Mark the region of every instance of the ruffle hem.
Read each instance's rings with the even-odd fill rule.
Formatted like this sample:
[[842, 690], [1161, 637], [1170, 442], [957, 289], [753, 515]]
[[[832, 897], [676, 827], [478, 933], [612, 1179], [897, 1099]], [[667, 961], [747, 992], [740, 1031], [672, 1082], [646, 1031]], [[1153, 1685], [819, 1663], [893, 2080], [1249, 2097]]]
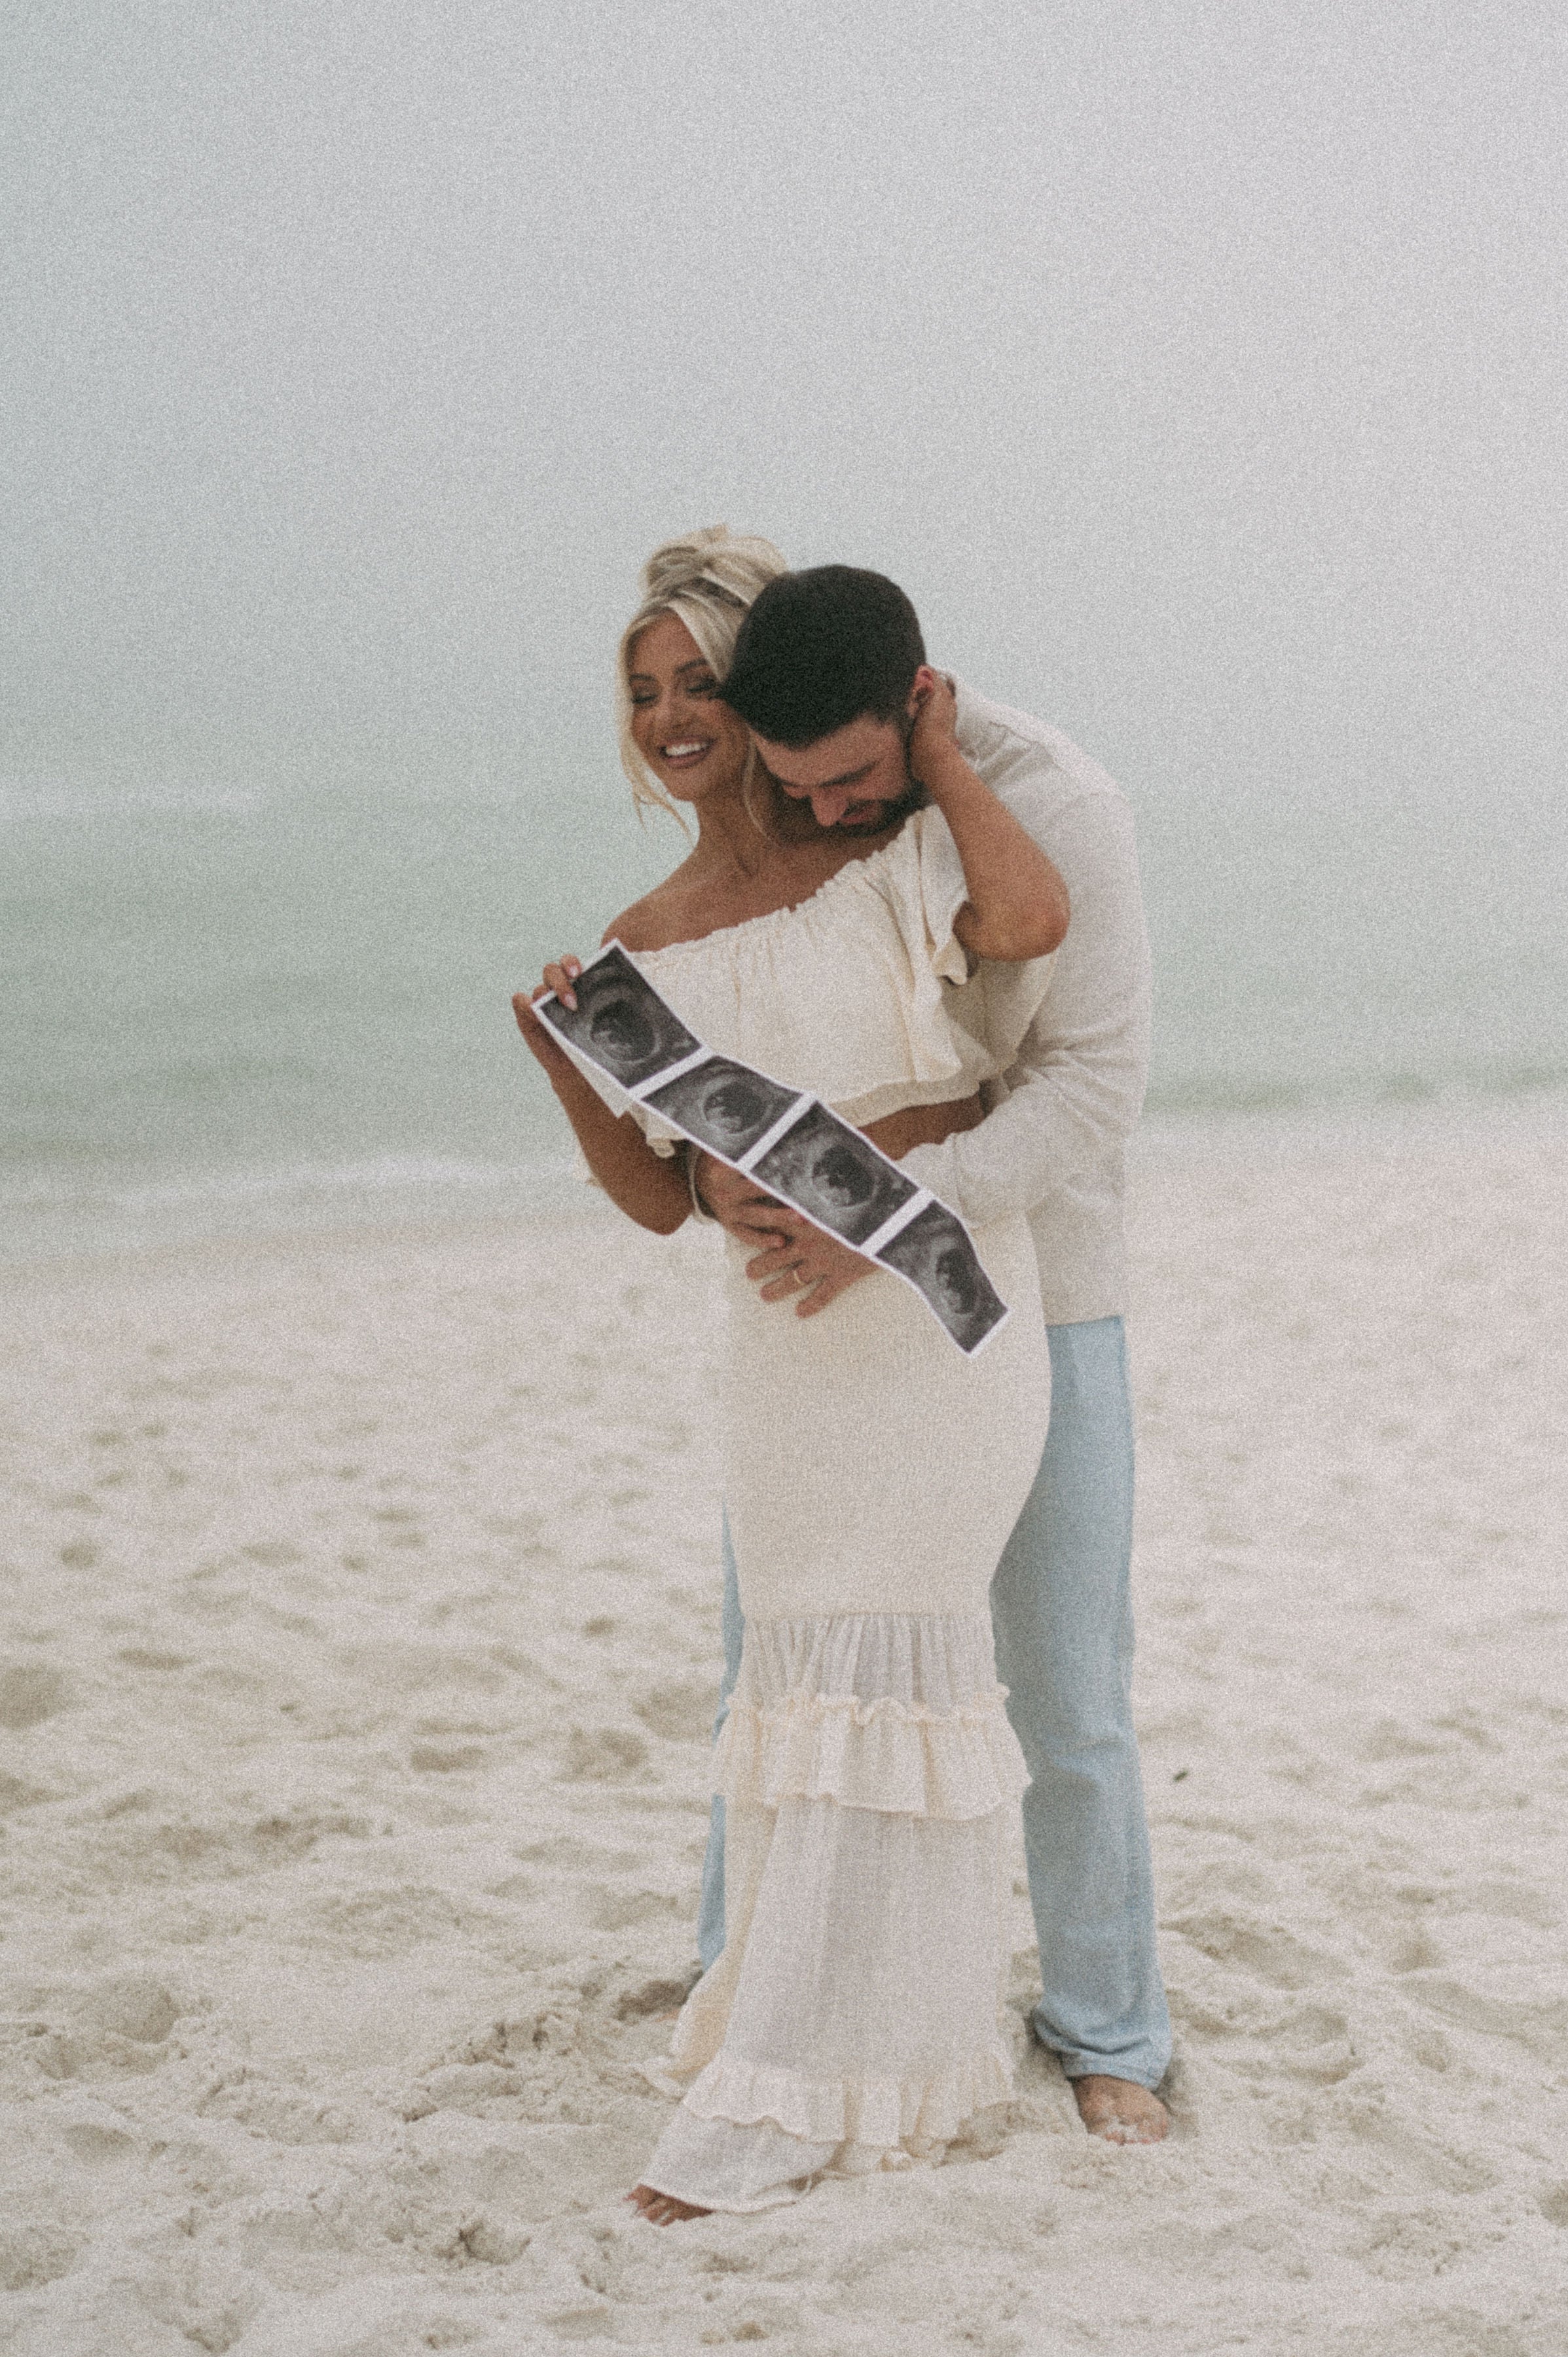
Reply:
[[1012, 2070], [998, 2029], [1006, 1810], [1028, 1781], [995, 1676], [990, 1616], [879, 1613], [748, 1623], [740, 1677], [716, 1753], [715, 1785], [725, 1795], [731, 1944], [687, 2000], [668, 2061], [647, 2076], [683, 2101], [660, 2138], [644, 2181], [700, 2207], [746, 2212], [789, 2201], [821, 2175], [860, 2174], [937, 2158], [975, 2115], [1012, 2095]]

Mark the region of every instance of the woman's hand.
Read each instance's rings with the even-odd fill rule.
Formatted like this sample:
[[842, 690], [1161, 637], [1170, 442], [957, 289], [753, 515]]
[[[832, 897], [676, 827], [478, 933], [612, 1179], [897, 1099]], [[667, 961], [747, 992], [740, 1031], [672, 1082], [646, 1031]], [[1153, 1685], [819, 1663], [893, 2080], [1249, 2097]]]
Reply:
[[546, 966], [542, 982], [532, 993], [516, 993], [511, 1001], [518, 1027], [526, 1045], [542, 1067], [572, 1125], [591, 1170], [620, 1209], [639, 1224], [659, 1233], [671, 1233], [687, 1219], [692, 1205], [682, 1164], [653, 1153], [633, 1114], [617, 1116], [582, 1073], [552, 1028], [534, 1012], [536, 1002], [552, 990], [570, 1007], [576, 1008], [575, 984], [582, 971], [582, 961], [568, 955]]
[[1069, 913], [1067, 888], [1053, 863], [967, 760], [958, 741], [956, 696], [950, 681], [928, 665], [916, 673], [908, 754], [910, 771], [949, 823], [963, 868], [969, 896], [954, 920], [953, 933], [972, 961], [1022, 962], [1049, 954], [1067, 933]]
[[928, 683], [923, 673], [915, 691], [918, 705], [908, 744], [908, 769], [916, 780], [929, 791], [932, 780], [929, 773], [947, 753], [957, 752], [957, 704], [953, 687], [944, 674], [932, 672]]
[[581, 960], [570, 955], [546, 965], [542, 981], [531, 994], [516, 993], [511, 1001], [519, 1030], [532, 1053], [553, 1080], [561, 1073], [575, 1070], [554, 1032], [532, 1010], [535, 1002], [553, 990], [568, 1007], [575, 1009], [576, 1003], [572, 985], [582, 971]]

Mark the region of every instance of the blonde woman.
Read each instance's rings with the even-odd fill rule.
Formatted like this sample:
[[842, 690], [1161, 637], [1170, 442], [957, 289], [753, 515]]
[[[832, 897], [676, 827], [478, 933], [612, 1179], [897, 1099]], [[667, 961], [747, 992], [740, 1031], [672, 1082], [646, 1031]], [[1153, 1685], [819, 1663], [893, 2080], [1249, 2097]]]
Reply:
[[[726, 1943], [682, 2010], [669, 2067], [682, 2099], [632, 2199], [656, 2222], [789, 2201], [820, 2176], [899, 2166], [935, 2154], [1012, 2085], [998, 2025], [1005, 1825], [1026, 1777], [994, 1674], [988, 1585], [1038, 1466], [1048, 1411], [1049, 1367], [1032, 1241], [1021, 1214], [976, 1232], [984, 1264], [1014, 1314], [981, 1354], [962, 1358], [911, 1291], [881, 1270], [833, 1296], [831, 1316], [779, 1314], [746, 1278], [746, 1252], [726, 1243], [728, 1442], [725, 1489], [746, 1629], [740, 1676], [715, 1758], [725, 1802]], [[951, 686], [927, 665], [913, 608], [890, 581], [840, 566], [788, 576], [766, 545], [709, 533], [658, 552], [621, 650], [619, 679], [633, 782], [696, 812], [697, 846], [672, 876], [609, 927], [703, 1043], [816, 1094], [895, 1159], [981, 1121], [981, 1084], [1005, 1070], [1037, 1006], [1068, 912], [1060, 876], [958, 749]], [[669, 1233], [691, 1213], [692, 1195], [673, 1133], [572, 1061], [519, 996], [516, 1014], [601, 1182], [630, 1217]], [[765, 765], [725, 695], [747, 661], [746, 603], [797, 631], [804, 719]], [[580, 963], [561, 959], [541, 985], [571, 995]], [[780, 1211], [781, 1237], [805, 1229]]]

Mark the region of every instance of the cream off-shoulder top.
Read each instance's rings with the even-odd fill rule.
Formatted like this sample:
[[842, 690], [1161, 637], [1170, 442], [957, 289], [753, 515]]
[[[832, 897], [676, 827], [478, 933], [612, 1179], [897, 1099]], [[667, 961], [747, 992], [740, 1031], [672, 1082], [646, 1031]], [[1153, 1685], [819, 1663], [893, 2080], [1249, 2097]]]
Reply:
[[[1052, 960], [979, 964], [973, 974], [952, 926], [969, 894], [957, 846], [941, 812], [930, 805], [915, 813], [891, 842], [840, 868], [803, 902], [683, 942], [634, 954], [635, 963], [705, 1047], [746, 1063], [793, 1089], [810, 1091], [857, 1128], [912, 1104], [963, 1100], [1009, 1066], [1047, 992]], [[616, 1112], [632, 1111], [658, 1152], [671, 1154], [679, 1133], [580, 1057], [578, 1066]]]

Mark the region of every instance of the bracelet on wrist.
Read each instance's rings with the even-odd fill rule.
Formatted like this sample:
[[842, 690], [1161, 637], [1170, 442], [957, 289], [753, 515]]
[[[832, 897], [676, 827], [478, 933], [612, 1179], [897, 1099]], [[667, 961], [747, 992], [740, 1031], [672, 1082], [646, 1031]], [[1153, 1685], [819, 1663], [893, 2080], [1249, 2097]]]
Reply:
[[693, 1215], [702, 1223], [717, 1224], [714, 1215], [704, 1203], [698, 1189], [696, 1172], [698, 1148], [689, 1140], [682, 1140], [680, 1150], [684, 1168]]

